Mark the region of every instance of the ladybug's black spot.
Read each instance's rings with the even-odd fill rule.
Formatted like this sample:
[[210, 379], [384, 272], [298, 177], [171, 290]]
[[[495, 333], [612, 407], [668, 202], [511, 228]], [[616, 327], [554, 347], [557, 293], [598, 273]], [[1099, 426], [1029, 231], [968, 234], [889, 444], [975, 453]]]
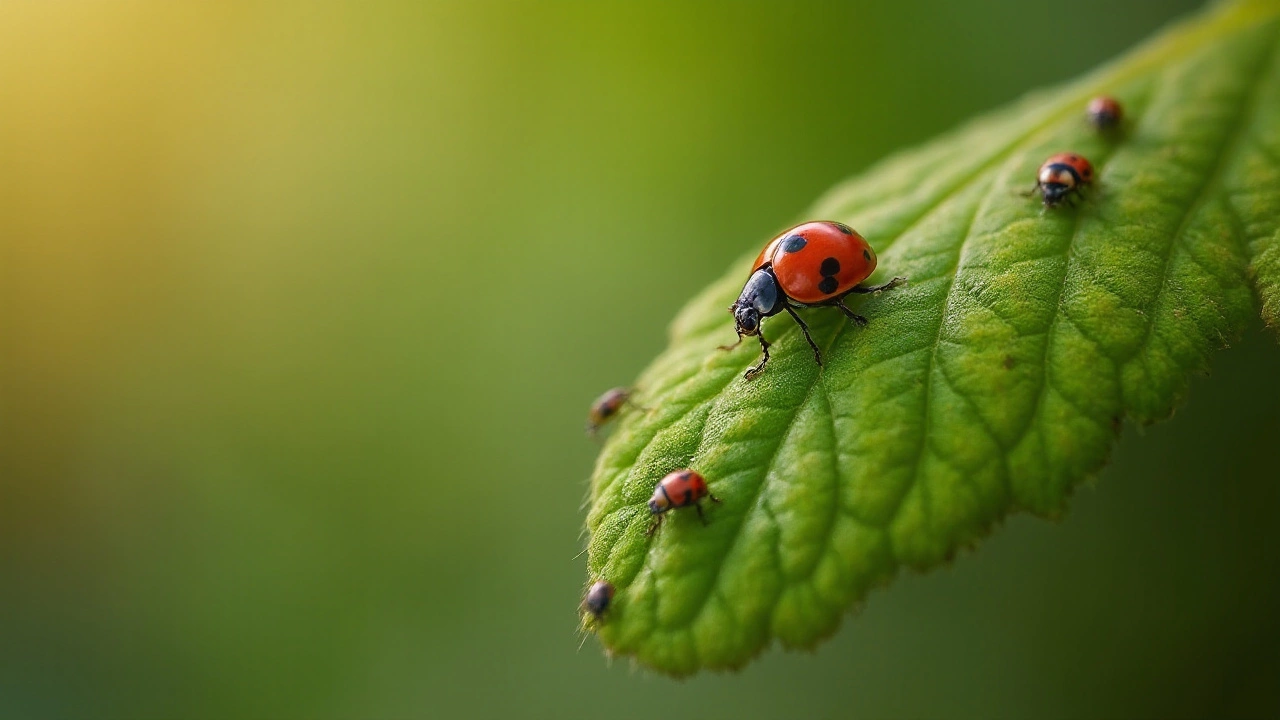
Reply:
[[783, 242], [783, 250], [787, 253], [796, 253], [803, 249], [808, 244], [805, 238], [799, 235], [793, 235], [786, 238]]
[[842, 223], [833, 221], [830, 223], [837, 228], [841, 233], [848, 235], [852, 235], [853, 231], [850, 227]]
[[865, 249], [864, 249], [862, 254], [865, 260], [869, 261], [871, 260], [871, 256], [869, 250]]
[[834, 292], [838, 286], [838, 282], [836, 278], [831, 276], [826, 276], [818, 285], [818, 289], [825, 294], [830, 294]]
[[820, 274], [825, 277], [837, 275], [840, 271], [840, 264], [837, 258], [829, 257], [824, 259], [820, 267]]

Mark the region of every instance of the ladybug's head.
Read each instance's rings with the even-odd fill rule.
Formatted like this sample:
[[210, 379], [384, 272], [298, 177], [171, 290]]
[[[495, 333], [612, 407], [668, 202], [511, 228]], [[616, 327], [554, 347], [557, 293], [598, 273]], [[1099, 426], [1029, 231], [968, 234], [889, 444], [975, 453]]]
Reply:
[[759, 331], [761, 317], [759, 312], [754, 308], [750, 306], [736, 306], [732, 309], [734, 315], [737, 334], [745, 336], [755, 336]]
[[1053, 183], [1041, 184], [1041, 190], [1044, 204], [1049, 207], [1053, 207], [1060, 203], [1072, 191], [1072, 186], [1064, 184]]

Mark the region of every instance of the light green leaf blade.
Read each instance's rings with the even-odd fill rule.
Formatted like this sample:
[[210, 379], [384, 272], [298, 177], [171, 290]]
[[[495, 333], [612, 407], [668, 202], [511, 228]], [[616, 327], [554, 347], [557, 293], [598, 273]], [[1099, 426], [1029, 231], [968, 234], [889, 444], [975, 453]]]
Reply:
[[[802, 310], [827, 361], [821, 369], [786, 314], [765, 322], [774, 357], [761, 377], [746, 382], [741, 373], [757, 359], [758, 347], [747, 343], [733, 353], [716, 350], [735, 337], [727, 307], [739, 291], [758, 246], [684, 309], [673, 325], [670, 346], [637, 381], [642, 403], [652, 410], [630, 413], [605, 446], [592, 477], [588, 574], [618, 587], [611, 613], [596, 629], [607, 649], [673, 675], [741, 666], [776, 639], [788, 647], [810, 648], [835, 630], [844, 614], [902, 567], [929, 569], [974, 543], [1011, 511], [1060, 514], [1073, 487], [1102, 467], [1124, 417], [1147, 422], [1169, 416], [1212, 353], [1242, 331], [1259, 298], [1265, 320], [1280, 325], [1280, 2], [1227, 4], [1167, 32], [1114, 64], [1064, 88], [1036, 94], [912, 152], [896, 156], [827, 194], [806, 217], [841, 220], [859, 230], [880, 252], [878, 280], [904, 274], [911, 284], [859, 302], [871, 325], [859, 329], [834, 310]], [[1069, 149], [1093, 160], [1100, 180], [1081, 206], [1045, 211], [1023, 196], [1045, 156]], [[660, 477], [679, 466], [699, 469], [724, 503], [708, 507], [708, 525], [680, 511], [651, 538], [646, 503]], [[1109, 136], [1093, 132], [1082, 119], [1085, 102], [1100, 92], [1120, 97], [1128, 114], [1123, 132]]]

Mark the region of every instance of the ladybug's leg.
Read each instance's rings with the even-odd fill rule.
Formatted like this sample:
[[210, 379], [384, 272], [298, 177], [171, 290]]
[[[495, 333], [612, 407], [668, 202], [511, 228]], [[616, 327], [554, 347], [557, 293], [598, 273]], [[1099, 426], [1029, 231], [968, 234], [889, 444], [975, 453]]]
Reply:
[[761, 331], [757, 336], [759, 340], [763, 354], [762, 358], [758, 364], [747, 370], [744, 374], [745, 379], [750, 380], [760, 374], [768, 361], [770, 356], [769, 351], [770, 343], [765, 340]]
[[[700, 501], [695, 504], [698, 514], [704, 525], [708, 524], [707, 523]], [[721, 500], [708, 492], [706, 497], [717, 504], [721, 503]]]
[[866, 326], [869, 322], [867, 318], [855, 313], [845, 305], [842, 298], [837, 298], [834, 302], [835, 306], [842, 310], [846, 315], [860, 326]]
[[813, 350], [815, 359], [818, 365], [822, 366], [822, 361], [820, 349], [810, 335], [808, 326], [795, 311], [790, 304], [784, 306], [787, 311], [797, 323], [801, 329], [803, 334]]
[[907, 282], [907, 278], [898, 276], [888, 282], [877, 286], [856, 286], [849, 291], [850, 293], [867, 294], [875, 293], [905, 285]]
[[651, 537], [658, 530], [662, 523], [665, 516], [660, 514], [654, 520], [646, 531], [646, 537]]

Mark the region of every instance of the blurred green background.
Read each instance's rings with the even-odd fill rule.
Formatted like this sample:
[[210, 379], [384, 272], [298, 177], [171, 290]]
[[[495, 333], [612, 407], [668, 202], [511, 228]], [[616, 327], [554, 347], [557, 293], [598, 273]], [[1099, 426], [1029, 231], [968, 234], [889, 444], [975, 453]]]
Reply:
[[592, 638], [579, 650], [576, 610], [584, 579], [581, 503], [597, 445], [581, 435], [586, 405], [604, 388], [629, 382], [664, 345], [665, 324], [687, 299], [843, 177], [1036, 86], [1067, 79], [1113, 56], [1197, 4], [1189, 1], [802, 3], [179, 3], [5, 2], [0, 19], [0, 716], [363, 717], [1103, 717], [1280, 715], [1280, 533], [1273, 522], [1280, 503], [1280, 348], [1260, 327], [1222, 355], [1171, 424], [1131, 429], [1099, 483], [1082, 488], [1062, 524], [1019, 516], [947, 570], [898, 578], [814, 654], [770, 652], [743, 672], [677, 682], [604, 659]]

